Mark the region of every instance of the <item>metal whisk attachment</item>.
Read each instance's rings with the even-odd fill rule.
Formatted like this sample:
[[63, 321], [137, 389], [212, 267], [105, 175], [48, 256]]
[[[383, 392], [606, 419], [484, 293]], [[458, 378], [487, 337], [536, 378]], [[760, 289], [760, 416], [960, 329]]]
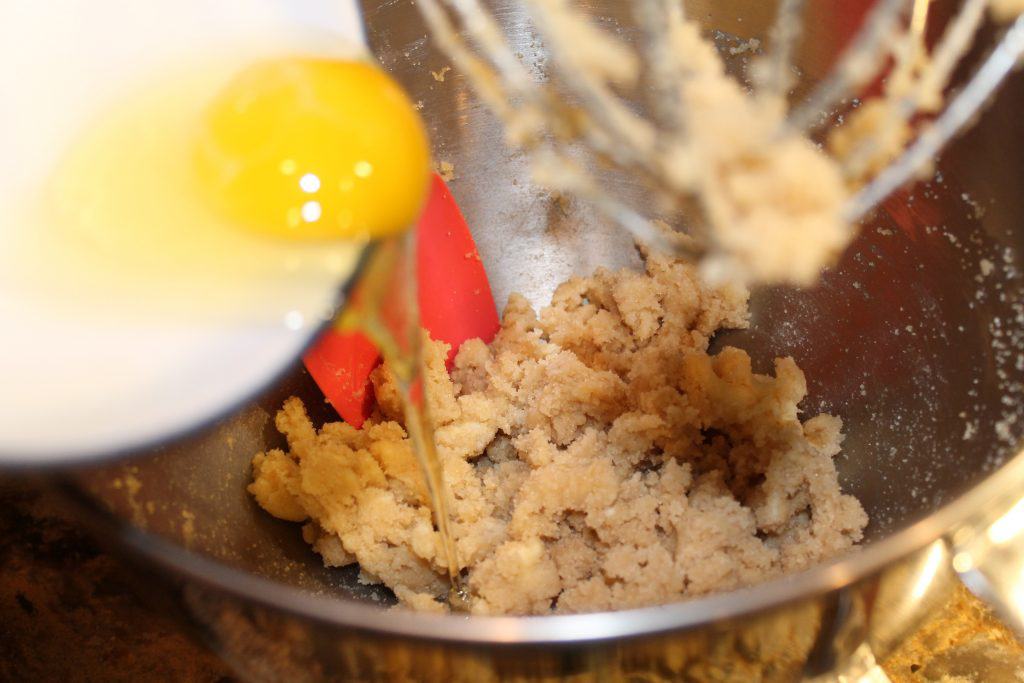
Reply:
[[[551, 189], [587, 199], [643, 242], [701, 258], [706, 275], [808, 285], [855, 235], [854, 223], [893, 191], [927, 167], [944, 145], [971, 121], [1024, 53], [1023, 0], [965, 0], [932, 49], [925, 42], [930, 0], [878, 0], [829, 75], [801, 102], [788, 101], [793, 82], [792, 56], [803, 32], [804, 0], [780, 0], [767, 52], [750, 65], [745, 85], [728, 74], [716, 49], [686, 15], [683, 0], [636, 0], [632, 4], [641, 38], [634, 47], [587, 20], [566, 0], [522, 0], [551, 55], [547, 79], [533, 77], [481, 0], [418, 0], [433, 35], [504, 124], [509, 143], [530, 153], [535, 179]], [[953, 73], [974, 43], [987, 17], [1006, 26], [998, 42], [963, 88], [950, 98], [947, 92]], [[646, 191], [643, 207], [622, 198], [608, 179], [608, 169], [642, 183]], [[847, 101], [884, 73], [880, 91], [851, 108]], [[681, 232], [664, 229], [654, 217], [681, 217]]]

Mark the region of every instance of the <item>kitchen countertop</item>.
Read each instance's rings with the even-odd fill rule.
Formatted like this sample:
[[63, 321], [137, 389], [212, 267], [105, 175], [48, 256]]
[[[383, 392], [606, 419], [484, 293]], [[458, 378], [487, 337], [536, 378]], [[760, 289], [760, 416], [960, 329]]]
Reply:
[[[160, 596], [146, 590], [145, 578], [123, 559], [103, 549], [77, 521], [75, 513], [39, 480], [0, 478], [0, 681], [194, 681], [200, 683], [230, 683], [236, 680], [229, 669], [185, 627], [173, 604], [161, 604]], [[920, 631], [882, 664], [894, 682], [943, 681], [947, 683], [1024, 681], [1024, 647], [967, 590], [960, 590]]]
[[174, 616], [140, 598], [140, 578], [120, 559], [102, 549], [75, 520], [74, 512], [38, 482], [0, 480], [0, 681], [193, 681], [197, 683], [228, 683], [235, 680], [227, 667], [210, 651], [187, 634]]

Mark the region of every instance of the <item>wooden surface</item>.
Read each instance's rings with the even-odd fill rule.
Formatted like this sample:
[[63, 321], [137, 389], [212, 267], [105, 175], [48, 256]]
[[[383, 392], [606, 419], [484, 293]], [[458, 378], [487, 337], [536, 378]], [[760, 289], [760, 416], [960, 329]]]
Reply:
[[[237, 679], [213, 653], [186, 631], [174, 605], [161, 603], [156, 591], [147, 591], [146, 576], [121, 559], [105, 551], [78, 523], [73, 512], [36, 481], [0, 479], [0, 681], [133, 681], [185, 681], [201, 683], [231, 683]], [[1024, 681], [1024, 649], [985, 607], [964, 590], [934, 616], [922, 630], [882, 665], [896, 683], [930, 681], [950, 683]]]
[[58, 498], [33, 484], [0, 480], [0, 681], [88, 681], [105, 682], [186, 681], [200, 683], [227, 683], [234, 680], [227, 668], [210, 651], [184, 633], [177, 619], [158, 606], [142, 600], [146, 587], [122, 561], [103, 551], [75, 521], [74, 515]]

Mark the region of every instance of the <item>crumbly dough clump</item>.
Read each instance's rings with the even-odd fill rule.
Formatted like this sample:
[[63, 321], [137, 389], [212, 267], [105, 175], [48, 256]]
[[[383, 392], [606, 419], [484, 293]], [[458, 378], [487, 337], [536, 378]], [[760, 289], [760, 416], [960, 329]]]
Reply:
[[[798, 570], [849, 548], [860, 539], [868, 519], [857, 499], [841, 493], [833, 461], [842, 440], [840, 418], [822, 414], [801, 423], [798, 406], [807, 391], [803, 374], [791, 358], [776, 359], [773, 376], [754, 374], [748, 354], [733, 347], [709, 356], [708, 340], [719, 329], [746, 326], [748, 293], [738, 286], [705, 288], [690, 265], [651, 255], [644, 272], [598, 270], [592, 277], [570, 279], [556, 290], [551, 305], [537, 315], [520, 295], [510, 297], [499, 334], [490, 345], [475, 339], [462, 345], [449, 377], [442, 343], [427, 344], [427, 396], [451, 501], [454, 533], [471, 594], [471, 610], [480, 614], [534, 614], [594, 611], [657, 604], [756, 583], [784, 572]], [[285, 520], [307, 521], [302, 534], [330, 567], [359, 563], [364, 581], [386, 583], [404, 605], [418, 609], [444, 610], [435, 597], [446, 593], [443, 549], [433, 526], [425, 484], [401, 422], [401, 408], [386, 368], [373, 376], [381, 411], [359, 431], [342, 422], [313, 427], [299, 399], [289, 399], [275, 419], [291, 450], [256, 454], [251, 492], [268, 512]]]

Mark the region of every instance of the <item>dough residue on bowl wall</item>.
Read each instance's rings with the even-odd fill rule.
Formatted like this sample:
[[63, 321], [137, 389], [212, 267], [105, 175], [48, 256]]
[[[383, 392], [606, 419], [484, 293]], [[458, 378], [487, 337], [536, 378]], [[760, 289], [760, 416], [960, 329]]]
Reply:
[[[842, 443], [841, 419], [825, 414], [801, 421], [798, 405], [807, 392], [803, 373], [791, 358], [776, 359], [773, 376], [754, 373], [747, 352], [731, 347], [709, 355], [708, 342], [717, 330], [747, 326], [747, 292], [740, 286], [706, 287], [691, 265], [650, 254], [644, 272], [602, 270], [562, 284], [539, 316], [516, 294], [509, 299], [498, 336], [489, 345], [475, 339], [462, 345], [449, 376], [444, 344], [427, 343], [427, 396], [451, 501], [454, 531], [474, 614], [534, 614], [580, 612], [658, 604], [753, 584], [841, 553], [859, 541], [868, 519], [858, 500], [841, 492], [833, 460]], [[380, 411], [360, 431], [338, 421], [316, 430], [299, 399], [289, 399], [275, 419], [290, 448], [255, 455], [250, 490], [262, 507], [279, 518], [304, 523], [303, 536], [331, 567], [359, 563], [362, 581], [387, 584], [406, 607], [446, 610], [436, 598], [447, 591], [444, 554], [433, 524], [424, 480], [401, 423], [401, 406], [385, 367], [373, 376]]]

